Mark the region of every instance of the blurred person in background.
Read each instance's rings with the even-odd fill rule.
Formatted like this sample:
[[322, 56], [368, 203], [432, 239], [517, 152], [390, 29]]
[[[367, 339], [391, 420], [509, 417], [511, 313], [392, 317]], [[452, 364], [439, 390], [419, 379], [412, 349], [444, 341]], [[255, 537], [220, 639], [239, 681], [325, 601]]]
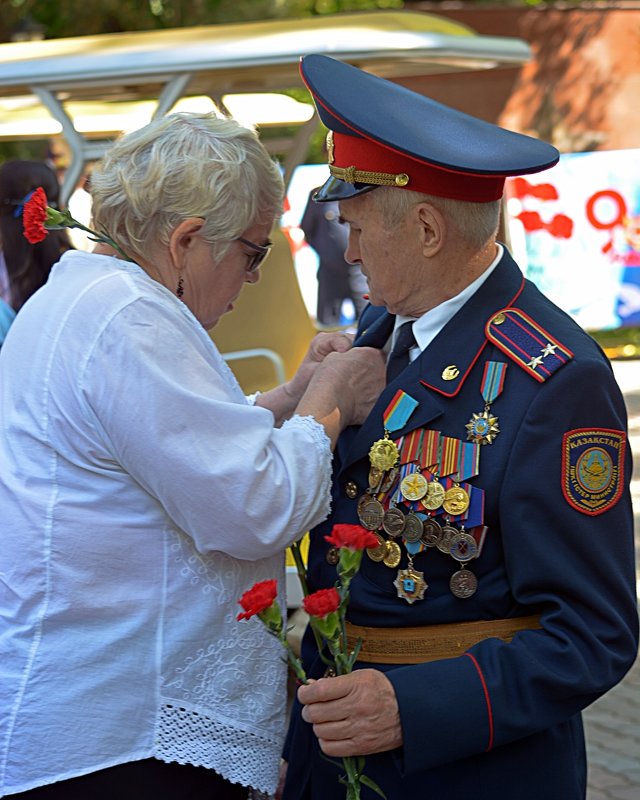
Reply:
[[51, 207], [58, 208], [60, 188], [56, 173], [43, 162], [27, 160], [12, 160], [0, 165], [0, 292], [2, 297], [17, 313], [25, 303], [47, 280], [52, 266], [65, 251], [73, 247], [67, 230], [52, 231], [45, 240], [37, 244], [30, 244], [23, 235], [22, 212], [25, 203], [37, 187], [43, 187]]
[[[383, 359], [375, 348], [351, 349], [351, 337], [341, 332], [318, 334], [297, 373], [286, 385], [247, 399], [207, 332], [232, 308], [244, 285], [256, 283], [270, 247], [269, 234], [283, 206], [282, 176], [253, 131], [214, 115], [173, 114], [119, 139], [92, 174], [93, 225], [104, 239], [92, 253], [70, 250], [56, 264], [46, 285], [16, 316], [0, 355], [0, 795], [38, 800], [221, 800], [245, 798], [250, 787], [264, 793], [275, 791], [285, 720], [285, 671], [279, 644], [263, 627], [237, 621], [237, 601], [250, 584], [276, 576], [284, 584], [284, 549], [327, 515], [330, 507], [331, 452], [341, 430], [364, 419], [383, 384]], [[38, 224], [35, 202], [24, 211], [34, 234]]]
[[300, 224], [307, 242], [318, 255], [317, 280], [318, 284], [317, 305], [317, 321], [321, 326], [334, 327], [344, 322], [342, 310], [344, 301], [350, 302], [353, 307], [353, 317], [356, 322], [367, 302], [363, 296], [367, 291], [366, 281], [358, 265], [347, 262], [344, 255], [347, 246], [348, 229], [340, 220], [338, 202], [329, 202], [321, 204], [313, 202], [314, 188], [309, 195]]

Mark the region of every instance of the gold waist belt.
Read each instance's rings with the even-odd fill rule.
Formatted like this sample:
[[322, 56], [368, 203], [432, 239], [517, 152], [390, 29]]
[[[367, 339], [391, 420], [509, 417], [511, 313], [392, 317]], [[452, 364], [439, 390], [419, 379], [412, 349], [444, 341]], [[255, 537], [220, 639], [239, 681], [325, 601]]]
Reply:
[[541, 628], [539, 615], [530, 616], [508, 619], [446, 624], [418, 627], [395, 628], [363, 627], [346, 622], [346, 627], [349, 651], [353, 649], [360, 638], [362, 642], [357, 661], [384, 664], [415, 664], [459, 656], [475, 644], [488, 638], [498, 638], [509, 643], [519, 631]]

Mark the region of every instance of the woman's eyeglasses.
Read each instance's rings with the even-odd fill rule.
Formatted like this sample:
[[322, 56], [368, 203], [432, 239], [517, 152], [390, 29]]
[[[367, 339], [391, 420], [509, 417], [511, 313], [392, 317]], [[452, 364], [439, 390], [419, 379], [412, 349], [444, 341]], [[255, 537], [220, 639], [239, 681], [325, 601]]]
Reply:
[[246, 270], [249, 273], [253, 273], [258, 270], [270, 252], [273, 246], [273, 242], [268, 242], [264, 245], [260, 245], [252, 242], [239, 236], [236, 240], [255, 251], [255, 253], [250, 256], [250, 260]]

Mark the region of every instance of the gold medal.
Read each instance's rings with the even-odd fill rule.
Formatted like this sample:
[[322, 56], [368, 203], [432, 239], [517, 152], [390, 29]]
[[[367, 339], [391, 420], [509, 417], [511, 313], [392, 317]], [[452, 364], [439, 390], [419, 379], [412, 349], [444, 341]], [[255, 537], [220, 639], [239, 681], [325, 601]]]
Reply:
[[369, 471], [368, 480], [369, 486], [373, 491], [378, 490], [378, 486], [379, 487], [384, 475], [383, 471], [377, 467], [371, 466]]
[[480, 414], [473, 413], [470, 421], [466, 424], [467, 434], [467, 439], [481, 445], [491, 444], [500, 431], [498, 425], [498, 418], [490, 413], [488, 407]]
[[429, 484], [426, 478], [419, 472], [414, 472], [404, 477], [400, 483], [400, 490], [404, 498], [410, 501], [417, 501], [424, 497], [427, 493]]
[[412, 604], [417, 600], [423, 599], [425, 591], [428, 587], [424, 579], [424, 573], [416, 570], [412, 567], [408, 567], [407, 569], [398, 571], [394, 585], [396, 586], [398, 597], [404, 599], [407, 603]]
[[464, 513], [469, 507], [470, 499], [468, 494], [460, 485], [454, 485], [445, 492], [444, 498], [442, 505], [446, 512], [454, 517]]
[[374, 532], [374, 535], [378, 541], [378, 545], [375, 547], [367, 548], [366, 552], [370, 559], [376, 562], [381, 562], [385, 556], [387, 551], [387, 541], [379, 534]]
[[385, 438], [375, 441], [371, 447], [369, 453], [369, 459], [372, 466], [384, 471], [391, 470], [395, 465], [399, 457], [399, 452], [395, 443], [385, 434]]
[[442, 484], [438, 480], [429, 482], [426, 495], [421, 499], [420, 503], [425, 509], [433, 511], [441, 507], [445, 496], [445, 490]]
[[383, 558], [383, 562], [387, 567], [394, 568], [399, 565], [401, 558], [401, 550], [399, 545], [394, 541], [386, 541], [386, 552]]

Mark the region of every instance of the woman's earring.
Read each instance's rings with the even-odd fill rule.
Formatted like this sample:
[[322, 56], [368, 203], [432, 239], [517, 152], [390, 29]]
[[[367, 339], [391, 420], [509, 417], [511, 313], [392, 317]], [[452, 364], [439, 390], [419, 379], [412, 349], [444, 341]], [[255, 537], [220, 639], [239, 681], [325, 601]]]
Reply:
[[177, 297], [181, 298], [183, 296], [184, 292], [183, 283], [183, 279], [180, 275], [179, 279], [176, 292]]

